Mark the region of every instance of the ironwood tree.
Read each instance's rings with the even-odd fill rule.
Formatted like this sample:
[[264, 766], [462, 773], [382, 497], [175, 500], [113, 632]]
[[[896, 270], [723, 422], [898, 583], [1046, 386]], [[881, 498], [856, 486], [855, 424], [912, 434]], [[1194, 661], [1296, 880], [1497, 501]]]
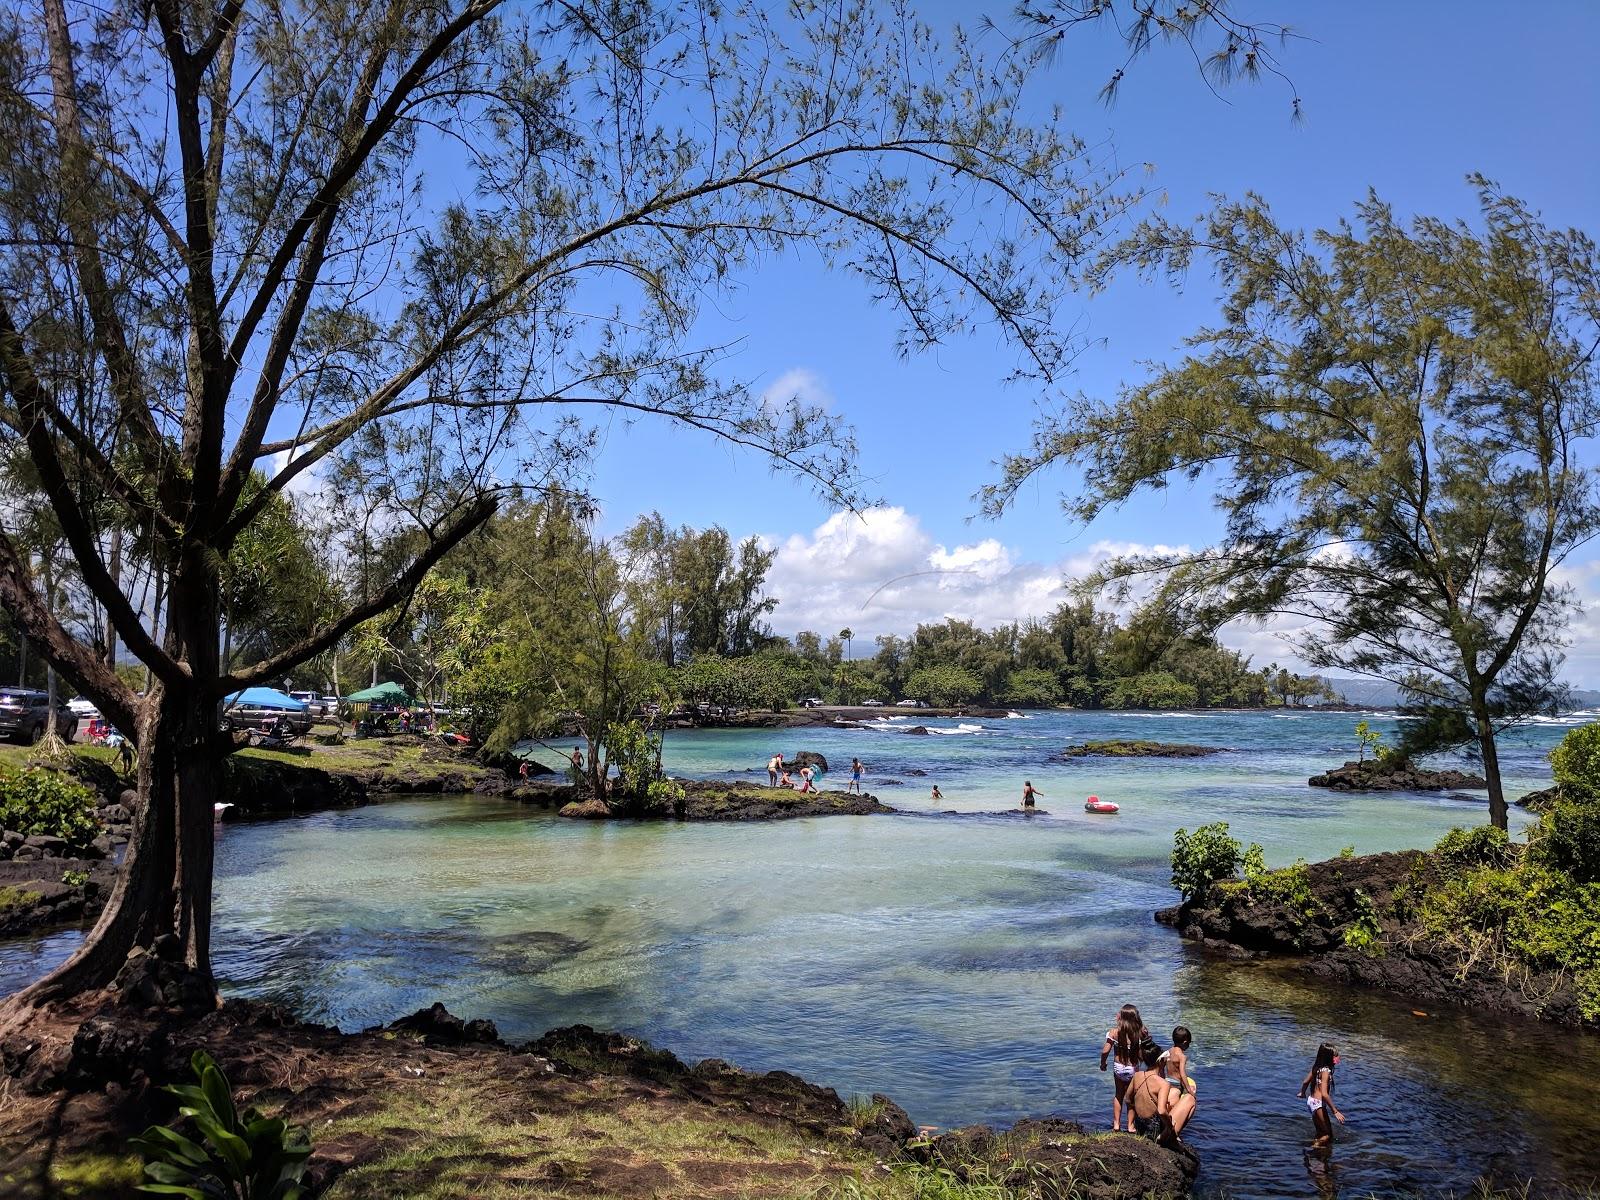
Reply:
[[1312, 665], [1393, 680], [1428, 709], [1458, 714], [1482, 757], [1492, 824], [1504, 829], [1508, 818], [1496, 748], [1497, 732], [1559, 700], [1564, 627], [1575, 598], [1559, 567], [1600, 531], [1600, 472], [1586, 452], [1600, 428], [1595, 355], [1600, 344], [1600, 256], [1588, 233], [1550, 228], [1528, 206], [1475, 176], [1481, 222], [1400, 218], [1374, 195], [1356, 207], [1356, 219], [1310, 235], [1280, 225], [1259, 197], [1224, 203], [1196, 226], [1153, 220], [1107, 258], [1104, 269], [1134, 268], [1182, 277], [1196, 262], [1210, 262], [1224, 290], [1220, 322], [1191, 336], [1187, 356], [1109, 402], [1081, 396], [1041, 429], [1032, 451], [1011, 458], [984, 503], [999, 512], [1034, 473], [1053, 464], [1079, 473], [1066, 508], [1084, 522], [1137, 494], [1175, 481], [1206, 481], [1226, 522], [1221, 543], [1198, 553], [1138, 556], [1113, 562], [1092, 585], [1156, 580], [1155, 608], [1182, 627], [1212, 630], [1235, 617], [1298, 617], [1294, 648]]
[[[140, 695], [53, 614], [17, 545], [10, 513], [0, 516], [0, 600], [35, 648], [138, 744], [138, 803], [124, 870], [98, 924], [66, 964], [12, 998], [11, 1013], [112, 981], [132, 951], [158, 939], [209, 986], [213, 806], [233, 744], [217, 728], [220, 698], [247, 685], [273, 683], [405, 600], [439, 559], [485, 522], [505, 494], [579, 481], [597, 437], [586, 413], [676, 423], [755, 451], [844, 504], [856, 499], [855, 446], [837, 418], [798, 402], [768, 403], [696, 329], [701, 305], [780, 254], [812, 254], [900, 314], [899, 351], [916, 352], [988, 322], [1015, 346], [1020, 376], [1053, 379], [1072, 349], [1053, 317], [1085, 258], [1138, 195], [1048, 115], [1035, 120], [1023, 100], [1030, 65], [866, 4], [798, 5], [781, 20], [707, 3], [589, 0], [503, 5], [497, 0], [32, 0], [0, 15], [0, 424], [38, 479], [31, 502], [53, 509], [80, 585], [151, 682]], [[298, 637], [246, 662], [221, 659], [221, 587], [231, 554], [292, 488], [304, 503], [358, 505], [361, 525], [327, 552], [362, 555], [361, 592]], [[377, 572], [359, 537], [415, 550]], [[130, 573], [154, 584], [135, 595]]]

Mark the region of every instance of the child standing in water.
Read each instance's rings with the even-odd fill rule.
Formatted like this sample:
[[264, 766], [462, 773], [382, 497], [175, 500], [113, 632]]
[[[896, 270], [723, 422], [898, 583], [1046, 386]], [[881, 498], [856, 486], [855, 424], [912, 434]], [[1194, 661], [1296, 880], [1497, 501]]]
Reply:
[[930, 799], [933, 800], [942, 800], [943, 798], [939, 787], [936, 783], [932, 788]]
[[1173, 1030], [1171, 1047], [1161, 1055], [1160, 1062], [1163, 1074], [1172, 1093], [1168, 1115], [1169, 1128], [1172, 1139], [1176, 1142], [1183, 1128], [1194, 1113], [1197, 1101], [1195, 1084], [1187, 1073], [1187, 1052], [1193, 1039], [1187, 1027], [1179, 1026]]
[[[1107, 1032], [1100, 1055], [1100, 1070], [1104, 1072], [1110, 1059], [1114, 1080], [1112, 1131], [1121, 1128], [1124, 1101], [1129, 1084], [1140, 1067], [1141, 1045], [1147, 1035], [1138, 1008], [1131, 1004], [1124, 1004], [1119, 1011], [1116, 1025]], [[1128, 1109], [1128, 1131], [1133, 1133], [1133, 1112], [1131, 1104]]]
[[1332, 1141], [1332, 1128], [1329, 1113], [1343, 1125], [1345, 1118], [1333, 1103], [1334, 1071], [1340, 1060], [1337, 1051], [1327, 1042], [1319, 1046], [1312, 1068], [1301, 1084], [1298, 1095], [1305, 1099], [1317, 1133], [1312, 1147], [1321, 1149], [1330, 1146]]

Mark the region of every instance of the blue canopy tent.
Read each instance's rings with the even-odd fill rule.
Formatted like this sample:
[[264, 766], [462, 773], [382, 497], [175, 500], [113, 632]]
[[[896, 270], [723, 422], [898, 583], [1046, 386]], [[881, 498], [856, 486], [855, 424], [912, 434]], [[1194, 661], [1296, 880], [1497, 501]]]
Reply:
[[226, 707], [230, 708], [240, 705], [266, 709], [276, 709], [290, 712], [303, 713], [309, 712], [309, 706], [280, 691], [264, 687], [252, 687], [227, 696], [224, 702]]

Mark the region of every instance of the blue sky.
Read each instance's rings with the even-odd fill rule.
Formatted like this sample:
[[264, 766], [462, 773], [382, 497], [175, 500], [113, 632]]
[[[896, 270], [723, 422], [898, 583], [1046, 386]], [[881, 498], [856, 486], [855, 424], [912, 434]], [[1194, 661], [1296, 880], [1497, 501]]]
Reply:
[[[1001, 521], [973, 521], [972, 493], [992, 476], [997, 457], [1026, 443], [1039, 395], [998, 383], [1014, 360], [989, 329], [908, 362], [895, 357], [893, 314], [870, 306], [854, 281], [795, 259], [767, 264], [703, 322], [708, 337], [740, 340], [733, 369], [787, 391], [823, 397], [859, 432], [863, 468], [892, 512], [870, 521], [836, 518], [798, 483], [772, 478], [763, 462], [683, 432], [614, 428], [594, 484], [613, 528], [654, 507], [672, 521], [766, 536], [783, 549], [774, 576], [779, 631], [854, 624], [858, 633], [950, 613], [990, 623], [1044, 604], [1049, 583], [1093, 560], [1103, 543], [1205, 544], [1219, 526], [1205, 492], [1181, 489], [1141, 500], [1084, 528], [1063, 518], [1056, 496], [1071, 480], [1059, 475], [1043, 480]], [[1122, 164], [1151, 162], [1169, 214], [1185, 218], [1204, 210], [1209, 193], [1257, 190], [1286, 222], [1331, 224], [1371, 185], [1400, 211], [1471, 217], [1475, 204], [1465, 173], [1479, 170], [1537, 206], [1552, 224], [1595, 227], [1600, 186], [1600, 77], [1592, 60], [1600, 41], [1600, 4], [1368, 3], [1251, 4], [1244, 14], [1288, 18], [1307, 39], [1288, 46], [1283, 61], [1306, 105], [1303, 123], [1290, 123], [1288, 90], [1271, 80], [1213, 95], [1178, 51], [1158, 52], [1135, 66], [1111, 109], [1095, 99], [1118, 51], [1109, 34], [1074, 34], [1034, 96], [1063, 104], [1077, 132], [1092, 142], [1109, 137]], [[1140, 375], [1140, 361], [1168, 356], [1186, 333], [1212, 315], [1215, 292], [1207, 275], [1197, 271], [1186, 293], [1129, 281], [1064, 313], [1098, 343], [1081, 357], [1073, 387], [1101, 395]], [[860, 608], [873, 588], [906, 567], [942, 554], [932, 566], [963, 566], [963, 580], [934, 574], [904, 583], [895, 605]], [[937, 26], [980, 11], [968, 6], [929, 4], [918, 11]], [[1578, 646], [1571, 664], [1580, 683], [1600, 684], [1600, 665]], [[1246, 630], [1229, 638], [1266, 660], [1275, 642]]]

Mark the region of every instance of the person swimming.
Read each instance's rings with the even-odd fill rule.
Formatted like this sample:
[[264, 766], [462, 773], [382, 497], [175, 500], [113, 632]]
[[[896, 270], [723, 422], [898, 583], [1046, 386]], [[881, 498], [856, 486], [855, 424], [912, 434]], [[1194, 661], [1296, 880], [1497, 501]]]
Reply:
[[935, 800], [942, 800], [943, 798], [942, 794], [938, 785], [936, 784], [932, 786], [930, 799]]

